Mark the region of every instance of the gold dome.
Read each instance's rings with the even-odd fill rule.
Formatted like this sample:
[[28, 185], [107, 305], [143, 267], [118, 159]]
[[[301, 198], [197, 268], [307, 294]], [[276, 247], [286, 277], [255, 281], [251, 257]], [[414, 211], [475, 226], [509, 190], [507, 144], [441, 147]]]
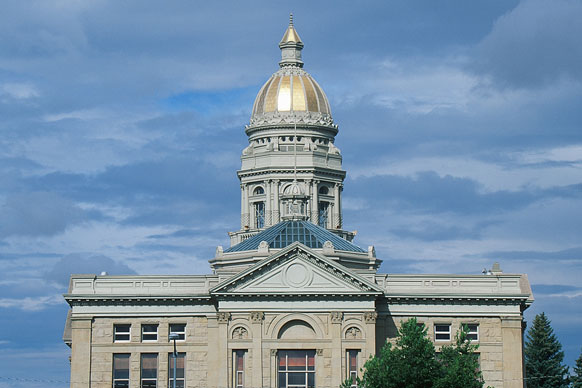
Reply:
[[253, 109], [253, 116], [274, 112], [314, 112], [331, 115], [328, 99], [322, 89], [312, 77], [306, 72], [299, 68], [292, 69], [282, 69], [274, 74], [265, 84], [261, 89], [256, 98]]

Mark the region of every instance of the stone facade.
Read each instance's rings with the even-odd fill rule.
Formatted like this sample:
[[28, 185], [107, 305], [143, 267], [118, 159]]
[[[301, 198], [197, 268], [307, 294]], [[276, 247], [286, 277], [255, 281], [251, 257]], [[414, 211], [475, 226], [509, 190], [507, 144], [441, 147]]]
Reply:
[[[148, 387], [168, 387], [174, 344], [169, 339], [172, 324], [184, 337], [176, 341], [177, 353], [185, 354], [183, 371], [185, 387], [232, 388], [286, 387], [291, 379], [303, 379], [302, 387], [338, 387], [350, 374], [350, 366], [355, 362], [359, 374], [366, 360], [378, 352], [385, 342], [394, 340], [400, 323], [413, 316], [424, 323], [437, 348], [449, 344], [462, 324], [471, 325], [475, 342], [479, 344], [480, 366], [487, 385], [502, 388], [523, 387], [522, 338], [523, 311], [534, 301], [526, 274], [505, 274], [497, 267], [484, 275], [459, 275], [379, 274], [380, 262], [373, 247], [364, 250], [351, 242], [355, 235], [342, 229], [341, 194], [345, 172], [341, 168], [341, 154], [333, 142], [338, 131], [322, 88], [302, 69], [301, 52], [303, 44], [291, 23], [280, 44], [283, 54], [280, 68], [258, 93], [250, 125], [245, 128], [250, 140], [242, 155], [242, 167], [238, 174], [241, 184], [241, 229], [230, 233], [231, 247], [217, 247], [215, 257], [210, 260], [211, 275], [138, 276], [72, 275], [65, 298], [71, 307], [67, 320], [64, 339], [71, 348], [71, 388], [139, 387], [149, 378]], [[291, 368], [304, 368], [301, 374]]]

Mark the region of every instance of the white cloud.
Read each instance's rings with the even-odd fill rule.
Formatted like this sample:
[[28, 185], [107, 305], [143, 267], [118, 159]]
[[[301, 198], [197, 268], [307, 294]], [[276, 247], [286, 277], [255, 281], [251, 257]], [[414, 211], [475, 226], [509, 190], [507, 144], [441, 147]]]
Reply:
[[25, 311], [35, 311], [42, 310], [50, 306], [64, 304], [62, 296], [63, 295], [57, 294], [52, 295], [39, 297], [11, 298], [0, 298], [0, 308], [14, 308], [19, 309]]
[[7, 96], [11, 98], [19, 100], [23, 100], [41, 96], [40, 95], [40, 91], [33, 85], [29, 83], [5, 83], [0, 88], [0, 96], [2, 95]]

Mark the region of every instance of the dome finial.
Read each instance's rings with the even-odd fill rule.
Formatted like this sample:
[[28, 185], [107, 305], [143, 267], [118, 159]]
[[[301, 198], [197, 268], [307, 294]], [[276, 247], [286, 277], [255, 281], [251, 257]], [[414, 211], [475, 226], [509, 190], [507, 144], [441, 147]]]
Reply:
[[301, 51], [304, 46], [302, 41], [294, 27], [293, 16], [290, 12], [289, 25], [285, 32], [283, 37], [279, 44], [279, 46], [282, 51], [282, 61], [279, 63], [281, 67], [286, 66], [297, 66], [302, 67], [303, 63], [301, 59]]

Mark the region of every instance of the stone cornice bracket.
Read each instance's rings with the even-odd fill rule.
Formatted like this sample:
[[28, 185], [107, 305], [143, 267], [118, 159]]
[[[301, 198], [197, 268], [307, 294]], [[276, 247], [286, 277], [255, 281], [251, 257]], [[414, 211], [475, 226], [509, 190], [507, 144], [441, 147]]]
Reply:
[[364, 319], [366, 323], [375, 323], [378, 316], [378, 313], [376, 312], [365, 312], [364, 315]]
[[341, 323], [343, 320], [343, 312], [338, 311], [334, 311], [330, 313], [330, 318], [332, 323]]
[[250, 318], [251, 322], [256, 323], [260, 323], [264, 320], [264, 316], [265, 316], [264, 312], [251, 312], [250, 314]]
[[218, 312], [217, 315], [217, 319], [219, 323], [228, 323], [228, 322], [231, 318], [231, 313], [227, 312]]

